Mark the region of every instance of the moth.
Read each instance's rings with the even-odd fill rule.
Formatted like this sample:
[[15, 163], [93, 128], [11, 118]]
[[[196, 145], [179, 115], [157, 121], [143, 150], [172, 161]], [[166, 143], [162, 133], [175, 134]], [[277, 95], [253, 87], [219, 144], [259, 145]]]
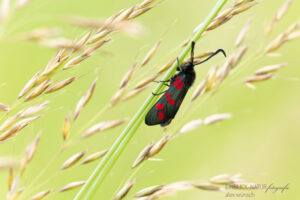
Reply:
[[161, 93], [157, 94], [151, 93], [154, 95], [159, 95], [164, 94], [160, 98], [154, 105], [147, 114], [145, 119], [145, 123], [150, 126], [159, 124], [163, 127], [169, 125], [174, 118], [179, 109], [182, 102], [191, 86], [192, 86], [194, 82], [196, 77], [196, 73], [194, 69], [194, 66], [201, 64], [207, 61], [219, 53], [222, 53], [226, 58], [226, 54], [223, 49], [219, 49], [203, 61], [194, 64], [194, 50], [195, 44], [194, 40], [191, 44], [191, 57], [190, 61], [182, 65], [179, 64], [179, 60], [177, 57], [177, 62], [178, 64], [177, 69], [178, 73], [173, 76], [168, 80], [164, 81], [160, 81], [169, 87], [167, 90]]

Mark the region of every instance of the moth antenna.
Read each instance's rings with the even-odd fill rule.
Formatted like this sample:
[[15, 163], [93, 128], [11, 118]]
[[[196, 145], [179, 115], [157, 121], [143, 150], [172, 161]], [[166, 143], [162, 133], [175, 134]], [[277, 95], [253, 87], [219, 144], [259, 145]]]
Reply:
[[222, 53], [226, 58], [226, 54], [224, 50], [223, 49], [219, 49], [210, 56], [206, 59], [198, 63], [194, 64], [194, 66], [197, 65], [201, 64], [209, 60], [213, 57], [219, 53]]
[[196, 42], [192, 41], [191, 46], [191, 63], [194, 63], [194, 51], [195, 43]]

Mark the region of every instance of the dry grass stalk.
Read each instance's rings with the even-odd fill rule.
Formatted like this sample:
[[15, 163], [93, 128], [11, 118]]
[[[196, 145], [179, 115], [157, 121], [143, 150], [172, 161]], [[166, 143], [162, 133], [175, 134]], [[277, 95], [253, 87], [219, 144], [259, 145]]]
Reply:
[[19, 166], [19, 161], [13, 158], [7, 157], [0, 157], [0, 169], [10, 168], [14, 168]]
[[222, 121], [226, 119], [230, 119], [231, 118], [231, 114], [229, 113], [224, 113], [220, 114], [214, 114], [205, 118], [203, 121], [204, 126], [205, 125], [208, 125], [216, 123]]
[[159, 75], [157, 73], [156, 75], [149, 77], [142, 81], [137, 84], [134, 89], [142, 88], [143, 87], [154, 81]]
[[115, 200], [119, 200], [124, 199], [124, 198], [129, 192], [133, 186], [135, 182], [135, 179], [125, 184], [122, 189], [118, 192], [114, 199]]
[[18, 97], [18, 98], [22, 98], [29, 90], [31, 90], [35, 83], [39, 77], [40, 73], [40, 71], [36, 73], [26, 84], [20, 93]]
[[154, 55], [157, 51], [159, 46], [160, 46], [160, 45], [162, 41], [161, 38], [150, 50], [146, 55], [143, 61], [142, 62], [141, 66], [143, 66], [141, 67], [145, 66]]
[[252, 19], [248, 20], [247, 22], [240, 32], [236, 40], [235, 45], [237, 47], [238, 47], [242, 44], [246, 37], [249, 31], [251, 23], [252, 23]]
[[180, 133], [184, 133], [189, 132], [197, 128], [203, 124], [203, 121], [200, 119], [196, 119], [198, 120], [194, 120], [187, 123], [180, 129]]
[[153, 141], [152, 143], [147, 146], [140, 152], [137, 158], [134, 162], [132, 166], [132, 168], [134, 168], [143, 162], [147, 157], [151, 149], [154, 145]]
[[123, 98], [121, 99], [124, 101], [125, 101], [137, 95], [146, 89], [149, 85], [146, 85], [146, 86], [136, 89], [133, 90], [125, 94]]
[[92, 154], [90, 155], [86, 158], [84, 160], [82, 163], [82, 164], [86, 164], [94, 161], [104, 156], [108, 151], [107, 149], [100, 151]]
[[255, 75], [250, 77], [245, 80], [245, 83], [254, 83], [263, 81], [268, 80], [276, 77], [274, 76], [276, 75], [270, 74], [264, 74], [260, 75]]
[[158, 74], [160, 74], [164, 72], [170, 68], [175, 61], [177, 59], [171, 59], [169, 62], [164, 65], [158, 70]]
[[213, 185], [208, 183], [209, 184], [194, 184], [194, 187], [198, 189], [212, 191], [218, 191], [225, 192], [225, 189], [221, 187]]
[[98, 78], [96, 77], [94, 81], [93, 81], [91, 85], [85, 94], [79, 101], [75, 109], [75, 113], [74, 114], [73, 119], [76, 120], [80, 112], [84, 106], [88, 103], [92, 96], [94, 92]]
[[210, 179], [210, 182], [214, 184], [219, 184], [226, 185], [234, 183], [240, 181], [240, 179], [237, 179], [242, 175], [240, 174], [222, 174], [217, 176], [216, 176]]
[[70, 84], [75, 80], [78, 78], [76, 77], [72, 77], [67, 79], [66, 79], [55, 84], [48, 89], [47, 90], [45, 93], [51, 93], [59, 90], [65, 87]]
[[46, 101], [40, 104], [33, 106], [30, 107], [26, 109], [21, 113], [20, 117], [24, 118], [27, 117], [31, 116], [39, 112], [47, 106], [50, 102], [49, 100]]
[[53, 190], [52, 189], [48, 189], [48, 190], [43, 191], [35, 195], [30, 199], [32, 200], [41, 200], [51, 193]]
[[72, 182], [66, 185], [59, 190], [59, 192], [63, 192], [78, 188], [85, 184], [87, 182], [85, 181], [75, 181], [77, 182]]
[[135, 198], [149, 196], [155, 193], [160, 190], [165, 186], [163, 185], [154, 185], [156, 186], [151, 186], [143, 189], [137, 192], [134, 196]]
[[120, 84], [120, 88], [124, 88], [128, 83], [130, 79], [132, 76], [137, 64], [137, 62], [134, 62], [134, 63], [129, 70], [122, 79], [121, 83]]
[[270, 23], [271, 24], [268, 24], [266, 28], [265, 33], [266, 36], [270, 35], [273, 29], [276, 22], [280, 21], [287, 12], [292, 2], [292, 0], [286, 0], [284, 4], [282, 6], [276, 13], [274, 17]]
[[66, 117], [64, 121], [62, 131], [64, 141], [65, 139], [66, 141], [69, 136], [70, 134], [70, 129], [71, 117], [71, 113], [69, 113], [67, 117]]
[[83, 152], [78, 153], [72, 156], [65, 161], [62, 166], [61, 169], [62, 170], [69, 168], [74, 165], [85, 155], [87, 151], [83, 151]]
[[25, 102], [29, 101], [37, 97], [43, 93], [50, 85], [51, 83], [51, 78], [50, 80], [46, 80], [43, 82], [38, 86], [30, 93], [29, 93], [25, 99]]
[[295, 32], [298, 28], [299, 30], [299, 24], [295, 23], [288, 27], [286, 31], [278, 36], [275, 40], [271, 41], [264, 52], [264, 54], [268, 54], [273, 52], [277, 50], [284, 44], [288, 41], [292, 41], [290, 40], [294, 38], [289, 38], [289, 36]]
[[97, 124], [93, 126], [84, 133], [82, 135], [83, 138], [85, 138], [95, 134], [96, 133], [110, 129], [118, 126], [122, 124], [128, 120], [126, 119], [122, 119], [120, 120], [110, 121], [106, 122], [102, 122]]
[[287, 63], [283, 63], [279, 64], [266, 66], [262, 68], [261, 68], [254, 72], [255, 75], [261, 75], [266, 74], [277, 71], [278, 70], [283, 67], [287, 66]]
[[147, 156], [150, 157], [152, 157], [159, 153], [163, 148], [168, 141], [169, 141], [170, 137], [168, 135], [164, 137], [163, 138], [153, 145], [149, 152]]

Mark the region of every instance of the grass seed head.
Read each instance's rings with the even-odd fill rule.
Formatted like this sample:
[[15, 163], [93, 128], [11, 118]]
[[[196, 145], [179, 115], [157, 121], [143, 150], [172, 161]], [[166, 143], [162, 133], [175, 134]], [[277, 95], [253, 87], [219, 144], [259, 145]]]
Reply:
[[218, 191], [225, 192], [225, 189], [221, 187], [213, 185], [208, 183], [209, 184], [194, 184], [194, 187], [198, 189], [212, 191]]
[[100, 151], [92, 154], [90, 155], [86, 158], [84, 160], [82, 163], [82, 164], [86, 164], [94, 161], [104, 156], [108, 151], [107, 149]]
[[66, 185], [59, 190], [59, 192], [63, 192], [78, 188], [85, 184], [87, 182], [85, 181], [75, 181], [77, 182], [72, 182]]
[[142, 81], [137, 84], [134, 89], [142, 88], [143, 87], [154, 81], [159, 75], [157, 73], [156, 75], [149, 77]]
[[66, 79], [57, 83], [53, 85], [50, 88], [49, 87], [45, 93], [51, 93], [59, 90], [67, 86], [72, 83], [72, 82], [78, 78], [79, 77], [73, 77]]
[[276, 75], [270, 74], [264, 74], [260, 75], [255, 75], [250, 77], [245, 80], [245, 83], [254, 83], [263, 81], [268, 80], [276, 77], [274, 76]]
[[51, 79], [47, 80], [46, 80], [39, 85], [33, 90], [31, 91], [33, 92], [29, 93], [25, 99], [25, 102], [29, 101], [39, 96], [49, 87], [51, 83]]
[[132, 166], [132, 168], [134, 168], [143, 162], [148, 156], [151, 149], [154, 145], [153, 141], [152, 143], [151, 143], [142, 150], [139, 154], [137, 158], [134, 162]]
[[240, 62], [246, 53], [248, 49], [248, 45], [246, 43], [235, 56], [233, 62], [231, 63], [232, 65], [231, 64], [231, 69], [235, 68]]
[[125, 92], [127, 86], [124, 86], [124, 87], [118, 90], [112, 98], [111, 97], [110, 103], [108, 107], [109, 108], [113, 107], [114, 106], [118, 103], [123, 96]]
[[145, 66], [154, 55], [157, 51], [159, 46], [160, 46], [160, 45], [162, 41], [163, 40], [159, 40], [151, 49], [146, 55], [143, 61], [142, 62], [141, 66]]
[[27, 117], [31, 116], [39, 112], [47, 106], [50, 102], [49, 100], [46, 101], [40, 104], [33, 106], [30, 107], [24, 110], [20, 115], [20, 117], [24, 118]]
[[247, 22], [240, 32], [236, 40], [235, 45], [237, 47], [238, 47], [242, 44], [246, 37], [249, 31], [251, 23], [252, 23], [252, 19], [248, 20]]
[[123, 188], [118, 192], [114, 199], [115, 200], [120, 200], [124, 198], [129, 192], [133, 186], [135, 182], [135, 180], [133, 180], [125, 184]]
[[137, 193], [133, 196], [137, 198], [138, 197], [142, 197], [149, 196], [155, 193], [160, 190], [165, 186], [163, 185], [154, 185], [156, 186], [151, 186], [143, 189], [137, 192]]
[[130, 20], [135, 18], [145, 13], [154, 7], [151, 6], [149, 7], [147, 7], [136, 10], [130, 15], [128, 19]]
[[164, 72], [170, 68], [175, 61], [177, 59], [171, 59], [169, 62], [164, 65], [158, 70], [158, 74], [160, 74]]
[[200, 96], [205, 93], [205, 91], [208, 79], [207, 81], [206, 77], [203, 81], [201, 81], [195, 90], [192, 96], [191, 100], [193, 101], [195, 100]]
[[38, 78], [40, 74], [40, 71], [38, 72], [27, 82], [22, 90], [19, 95], [18, 98], [22, 98], [29, 90], [31, 90]]
[[4, 111], [9, 112], [10, 110], [9, 106], [6, 105], [2, 103], [0, 103], [0, 111]]
[[170, 137], [168, 135], [164, 137], [163, 138], [153, 145], [153, 146], [150, 150], [148, 156], [148, 157], [152, 157], [159, 153], [163, 148], [168, 141], [169, 141]]
[[64, 141], [65, 139], [66, 141], [69, 136], [70, 134], [70, 129], [71, 117], [71, 113], [69, 113], [67, 117], [66, 117], [64, 121], [62, 131]]
[[287, 63], [280, 63], [282, 64], [271, 65], [263, 67], [254, 72], [255, 75], [261, 75], [266, 74], [277, 71], [278, 70], [283, 67], [287, 66]]
[[125, 101], [137, 95], [146, 89], [149, 85], [147, 85], [141, 88], [135, 89], [125, 94], [123, 98], [121, 99], [124, 101]]
[[120, 84], [120, 88], [121, 88], [125, 87], [128, 83], [130, 79], [132, 76], [137, 64], [137, 62], [134, 62], [134, 63], [129, 70], [122, 79], [121, 83]]
[[63, 170], [69, 168], [74, 165], [85, 155], [87, 151], [83, 151], [83, 152], [78, 153], [72, 156], [66, 160], [63, 164], [61, 168]]
[[229, 113], [223, 113], [219, 114], [214, 114], [205, 118], [203, 121], [204, 126], [205, 125], [208, 125], [216, 123], [222, 121], [226, 119], [230, 119], [231, 118], [231, 114]]
[[144, 0], [142, 3], [137, 6], [138, 9], [142, 9], [147, 7], [156, 2], [158, 0]]
[[32, 200], [41, 200], [51, 193], [53, 190], [52, 189], [48, 189], [48, 190], [43, 191], [35, 195], [30, 199]]
[[197, 128], [202, 125], [203, 121], [200, 119], [196, 119], [198, 120], [194, 120], [187, 123], [180, 129], [180, 133], [184, 133], [189, 132]]
[[240, 181], [238, 178], [242, 175], [240, 174], [223, 174], [216, 176], [210, 179], [210, 182], [214, 184], [219, 184], [226, 185], [234, 183]]
[[292, 2], [292, 0], [286, 0], [284, 4], [282, 6], [277, 12], [275, 16], [275, 19], [278, 21], [283, 18], [283, 17], [287, 12]]

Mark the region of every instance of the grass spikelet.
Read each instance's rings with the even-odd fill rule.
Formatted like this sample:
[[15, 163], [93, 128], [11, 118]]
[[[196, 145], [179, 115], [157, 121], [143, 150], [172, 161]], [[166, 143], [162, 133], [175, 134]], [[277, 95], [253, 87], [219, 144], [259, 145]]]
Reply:
[[114, 21], [114, 22], [118, 22], [127, 20], [129, 17], [134, 11], [136, 7], [135, 5], [131, 7], [124, 11], [117, 17], [116, 18]]
[[282, 6], [277, 12], [275, 16], [275, 19], [278, 21], [283, 18], [283, 17], [287, 12], [292, 2], [292, 0], [286, 0], [284, 4]]
[[218, 66], [211, 68], [211, 69], [208, 73], [206, 86], [205, 87], [205, 91], [209, 91], [210, 90], [215, 86], [217, 77], [217, 74], [219, 67]]
[[21, 113], [20, 117], [24, 118], [27, 117], [31, 116], [39, 112], [47, 106], [50, 102], [49, 100], [46, 101], [40, 104], [33, 106], [30, 107], [26, 109]]
[[222, 66], [218, 72], [217, 76], [218, 80], [218, 81], [222, 82], [229, 74], [231, 70], [234, 66], [236, 58], [235, 56], [231, 55], [227, 60], [223, 66]]
[[112, 98], [111, 97], [110, 103], [108, 107], [109, 108], [111, 108], [117, 104], [120, 100], [124, 94], [125, 92], [126, 87], [124, 85], [124, 87], [118, 90]]
[[149, 77], [142, 81], [137, 84], [134, 88], [135, 89], [141, 88], [147, 85], [155, 80], [158, 76], [157, 73], [156, 75]]
[[9, 112], [10, 110], [9, 106], [2, 103], [0, 103], [0, 111], [4, 111]]
[[12, 188], [12, 186], [14, 178], [13, 168], [9, 168], [8, 184], [8, 190], [10, 191]]
[[91, 85], [85, 94], [79, 101], [76, 107], [75, 112], [73, 118], [75, 120], [76, 120], [80, 112], [84, 106], [88, 103], [92, 96], [94, 92], [98, 78], [96, 77], [94, 81], [93, 81]]
[[151, 186], [143, 189], [137, 192], [134, 196], [135, 198], [140, 197], [150, 196], [151, 195], [162, 189], [165, 186], [163, 185], [154, 185], [156, 186]]
[[93, 32], [94, 31], [90, 31], [84, 35], [75, 45], [77, 48], [76, 47], [73, 51], [73, 53], [80, 49], [82, 49], [87, 43], [89, 39]]
[[74, 67], [89, 57], [91, 55], [86, 54], [85, 55], [81, 55], [73, 58], [66, 63], [63, 68], [65, 70], [69, 69]]
[[251, 8], [255, 5], [259, 3], [257, 1], [253, 1], [253, 2], [248, 3], [242, 6], [238, 7], [233, 10], [232, 15], [236, 15], [246, 11]]
[[28, 121], [26, 122], [23, 121], [22, 123], [22, 121], [16, 124], [11, 128], [7, 130], [7, 131], [0, 135], [0, 142], [3, 141], [4, 141], [14, 136], [21, 130], [26, 127], [29, 123]]
[[111, 30], [104, 30], [100, 32], [91, 37], [89, 41], [87, 42], [90, 44], [92, 44], [102, 39], [108, 35], [113, 31]]
[[171, 59], [169, 62], [164, 65], [158, 70], [158, 74], [160, 74], [164, 72], [170, 68], [175, 61], [177, 59]]
[[214, 184], [219, 184], [226, 185], [234, 183], [241, 180], [237, 179], [242, 175], [240, 174], [220, 174], [222, 175], [218, 175], [210, 179], [210, 182]]
[[82, 163], [83, 164], [87, 164], [96, 160], [97, 160], [105, 155], [108, 151], [106, 148], [105, 150], [104, 150], [97, 152], [94, 153], [88, 156], [84, 160]]
[[55, 84], [48, 89], [45, 93], [51, 93], [59, 90], [67, 86], [72, 83], [72, 82], [78, 78], [79, 77], [73, 77], [66, 79]]
[[242, 44], [246, 37], [249, 31], [251, 23], [252, 23], [252, 19], [248, 20], [247, 22], [240, 32], [236, 40], [235, 45], [237, 47], [238, 47]]
[[61, 169], [62, 170], [69, 168], [76, 164], [86, 153], [88, 151], [84, 151], [79, 153], [78, 153], [72, 156], [65, 161], [62, 166]]
[[159, 46], [160, 46], [160, 45], [162, 41], [161, 38], [150, 50], [146, 55], [143, 61], [142, 62], [141, 67], [145, 66], [154, 55], [157, 51]]
[[135, 179], [125, 184], [122, 189], [118, 192], [114, 199], [115, 200], [120, 200], [124, 199], [124, 198], [129, 192], [133, 186], [135, 182]]
[[62, 131], [64, 141], [67, 140], [68, 136], [69, 138], [70, 132], [70, 125], [71, 117], [71, 113], [69, 113], [67, 117], [65, 119], [63, 124]]
[[164, 137], [156, 143], [154, 144], [150, 150], [148, 155], [146, 156], [151, 157], [152, 157], [159, 153], [163, 148], [169, 140], [171, 138], [168, 135]]
[[40, 71], [38, 72], [27, 82], [22, 90], [19, 95], [18, 98], [22, 98], [29, 90], [31, 90], [38, 78], [40, 74]]
[[83, 57], [87, 56], [87, 57], [91, 55], [99, 48], [111, 40], [111, 38], [107, 38], [109, 39], [106, 39], [95, 44], [86, 49], [83, 53]]
[[246, 53], [248, 49], [248, 45], [246, 43], [235, 56], [231, 66], [231, 69], [235, 68], [240, 62]]
[[54, 28], [46, 27], [44, 28], [38, 28], [21, 35], [20, 38], [20, 39], [25, 40], [32, 40], [39, 41], [44, 39], [53, 37], [58, 36], [61, 32], [61, 30], [57, 28]]
[[130, 20], [135, 18], [147, 12], [154, 7], [151, 6], [149, 7], [147, 7], [139, 9], [135, 11], [130, 15], [128, 19]]
[[152, 143], [145, 147], [139, 154], [137, 158], [134, 162], [132, 166], [132, 168], [135, 168], [136, 167], [144, 161], [147, 157], [148, 156], [151, 149], [154, 145], [154, 142], [152, 142]]
[[47, 76], [52, 74], [58, 69], [65, 64], [65, 63], [69, 58], [71, 56], [67, 55], [64, 55], [69, 51], [66, 49], [60, 49], [55, 56], [50, 60], [45, 69], [42, 73], [41, 76], [43, 77], [47, 77]]
[[48, 190], [43, 191], [35, 195], [30, 199], [32, 200], [42, 200], [43, 199], [53, 191], [52, 189], [48, 189]]
[[212, 191], [218, 191], [225, 192], [225, 189], [221, 187], [213, 185], [208, 183], [209, 184], [194, 184], [194, 187], [198, 189]]
[[51, 83], [51, 78], [50, 80], [46, 80], [43, 82], [38, 86], [30, 93], [26, 96], [25, 101], [26, 102], [31, 100], [39, 96], [49, 87]]
[[75, 181], [77, 182], [72, 182], [66, 185], [59, 190], [59, 192], [63, 192], [75, 189], [80, 187], [85, 184], [86, 181]]
[[263, 81], [268, 80], [276, 77], [274, 76], [276, 75], [270, 74], [264, 74], [260, 75], [255, 75], [250, 77], [245, 80], [245, 83], [254, 83]]
[[132, 76], [137, 64], [137, 62], [134, 62], [134, 63], [129, 70], [124, 76], [122, 79], [121, 83], [120, 84], [120, 88], [124, 88], [128, 83], [130, 79]]
[[287, 66], [287, 63], [280, 63], [282, 64], [278, 64], [266, 66], [262, 68], [261, 68], [254, 72], [255, 75], [262, 75], [277, 71], [278, 70], [283, 67]]
[[0, 157], [0, 169], [9, 168], [14, 168], [19, 166], [19, 161], [13, 158], [7, 157]]
[[200, 82], [200, 83], [195, 90], [192, 96], [191, 100], [193, 101], [195, 100], [200, 96], [205, 93], [205, 91], [207, 83], [207, 78], [204, 79], [204, 80]]
[[83, 138], [85, 138], [95, 134], [96, 133], [110, 129], [118, 126], [122, 124], [128, 120], [126, 119], [122, 119], [120, 120], [110, 121], [106, 122], [102, 122], [97, 124], [93, 126], [85, 132], [82, 135]]
[[124, 101], [125, 101], [137, 95], [146, 89], [149, 85], [146, 85], [146, 86], [136, 89], [133, 90], [125, 94], [123, 98], [121, 99]]
[[230, 119], [231, 118], [231, 114], [229, 113], [223, 113], [219, 114], [214, 114], [205, 118], [203, 121], [204, 126], [205, 125], [208, 125], [216, 123], [222, 121], [226, 119]]
[[156, 0], [146, 0], [144, 1], [136, 7], [139, 9], [142, 9], [147, 7], [154, 3]]
[[194, 120], [187, 123], [180, 129], [180, 133], [186, 133], [191, 131], [197, 128], [203, 124], [203, 121], [200, 119], [196, 119], [198, 120]]
[[8, 194], [7, 200], [16, 200], [23, 192], [25, 188], [23, 187], [18, 189], [17, 190], [12, 192], [13, 193]]

